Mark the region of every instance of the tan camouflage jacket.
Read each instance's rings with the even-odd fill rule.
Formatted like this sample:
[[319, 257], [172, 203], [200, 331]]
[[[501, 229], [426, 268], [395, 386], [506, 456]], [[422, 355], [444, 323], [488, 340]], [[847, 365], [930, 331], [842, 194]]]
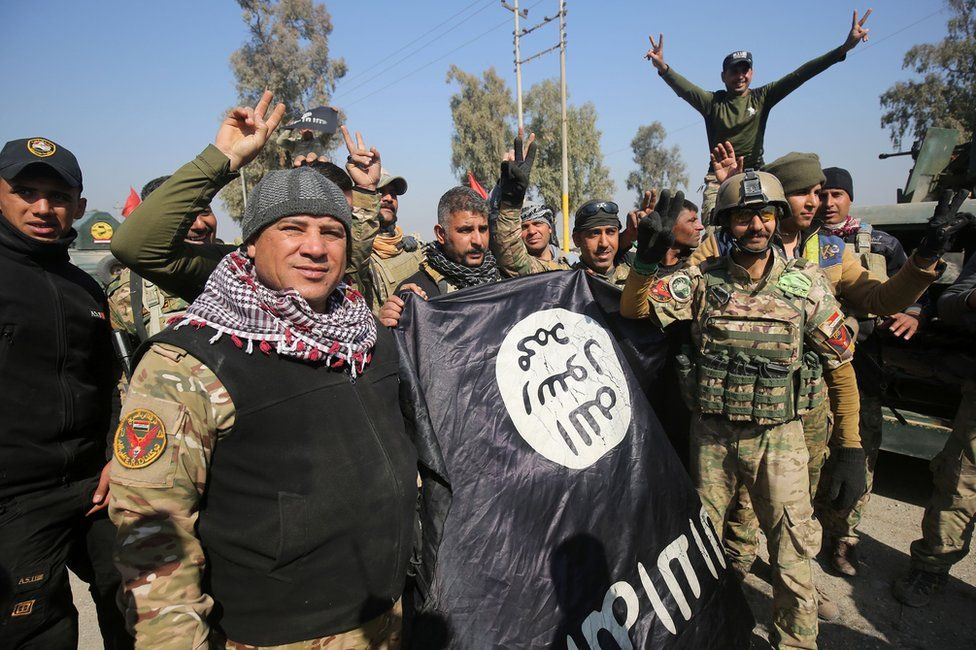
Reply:
[[[215, 602], [201, 587], [206, 555], [195, 531], [200, 500], [206, 489], [211, 456], [219, 440], [232, 432], [236, 411], [229, 395], [213, 371], [179, 347], [156, 343], [147, 352], [134, 371], [113, 444], [109, 516], [118, 529], [114, 560], [123, 580], [123, 601], [127, 625], [134, 634], [137, 648], [175, 649], [219, 647], [252, 648], [212, 635], [207, 620]], [[274, 647], [295, 650], [397, 647], [400, 631], [399, 609], [395, 609], [358, 629], [338, 635]]]
[[[859, 399], [855, 378], [850, 361], [853, 356], [854, 343], [847, 328], [843, 326], [844, 317], [827, 278], [811, 263], [801, 270], [812, 282], [805, 303], [807, 329], [804, 345], [818, 354], [824, 364], [824, 375], [835, 420], [831, 442], [832, 446], [857, 447], [861, 445], [858, 427]], [[695, 264], [664, 277], [645, 275], [635, 271], [630, 274], [621, 298], [621, 314], [628, 318], [648, 318], [663, 327], [680, 320], [690, 320], [696, 323], [692, 328], [692, 338], [696, 345], [701, 345], [701, 332], [696, 321], [706, 297], [706, 284], [702, 270]], [[756, 288], [747, 272], [732, 261], [729, 256], [720, 262], [728, 264], [730, 273], [743, 288]], [[773, 268], [760, 282], [776, 282], [787, 264], [783, 255], [776, 254]], [[685, 278], [677, 281], [680, 295], [676, 297], [672, 284], [677, 277]]]
[[497, 220], [491, 232], [490, 247], [495, 258], [502, 277], [517, 277], [549, 271], [560, 270], [568, 270], [572, 267], [564, 257], [546, 261], [530, 255], [521, 237], [521, 209], [504, 203], [500, 207]]
[[[125, 332], [134, 337], [138, 337], [132, 312], [131, 291], [131, 269], [124, 268], [117, 278], [109, 285], [106, 291], [108, 299], [111, 325], [114, 330]], [[166, 327], [167, 321], [171, 318], [184, 312], [188, 306], [187, 302], [156, 287], [162, 302], [159, 323], [151, 324], [151, 313], [148, 307], [147, 290], [156, 286], [143, 279], [143, 303], [142, 316], [147, 332], [151, 335], [157, 333]]]
[[587, 270], [590, 274], [603, 280], [613, 285], [622, 290], [625, 286], [628, 278], [631, 274], [631, 269], [630, 258], [625, 256], [625, 258], [619, 260], [615, 267], [607, 274], [603, 274], [590, 270], [581, 260], [571, 267], [573, 269], [582, 269]]

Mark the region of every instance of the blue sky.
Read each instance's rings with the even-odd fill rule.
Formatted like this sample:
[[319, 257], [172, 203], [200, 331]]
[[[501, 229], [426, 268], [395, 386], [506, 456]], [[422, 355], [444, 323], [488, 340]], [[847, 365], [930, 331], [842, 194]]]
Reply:
[[[211, 142], [222, 112], [237, 102], [228, 57], [247, 37], [237, 4], [226, 0], [147, 2], [108, 0], [93, 2], [37, 0], [0, 3], [0, 56], [6, 63], [5, 113], [0, 128], [0, 140], [46, 135], [72, 150], [82, 163], [89, 206], [117, 214], [131, 184], [138, 189], [148, 179], [175, 170]], [[705, 133], [700, 117], [665, 85], [643, 58], [649, 33], [665, 32], [665, 58], [679, 72], [705, 88], [718, 89], [721, 60], [731, 50], [747, 48], [755, 55], [755, 86], [777, 78], [842, 42], [849, 28], [853, 4], [828, 0], [817, 3], [757, 0], [749, 3], [569, 0], [567, 73], [571, 103], [591, 101], [597, 106], [604, 154], [623, 207], [634, 201], [624, 183], [633, 166], [629, 143], [639, 126], [658, 119], [669, 132], [667, 143], [680, 145], [695, 191], [708, 163]], [[340, 1], [326, 2], [335, 23], [330, 48], [350, 65], [347, 80], [340, 82], [333, 102], [346, 111], [349, 125], [380, 150], [385, 166], [408, 179], [410, 191], [401, 199], [400, 218], [406, 229], [430, 238], [438, 196], [455, 182], [449, 168], [451, 125], [448, 101], [455, 89], [444, 81], [451, 63], [476, 74], [493, 65], [513, 86], [511, 16], [496, 0]], [[791, 150], [818, 152], [825, 166], [846, 166], [854, 174], [857, 204], [891, 203], [911, 164], [904, 157], [879, 162], [877, 153], [891, 150], [887, 132], [880, 129], [879, 93], [908, 74], [901, 69], [902, 56], [911, 45], [943, 38], [947, 14], [940, 0], [887, 0], [875, 3], [868, 23], [871, 39], [838, 64], [796, 91], [773, 110], [766, 136], [767, 161]], [[551, 55], [524, 65], [524, 86], [559, 74], [558, 56]], [[550, 25], [523, 39], [523, 58], [558, 42], [556, 28]], [[559, 0], [521, 0], [530, 25], [556, 12]], [[239, 232], [217, 205], [222, 236], [230, 240]], [[400, 48], [469, 6], [468, 10], [406, 49]]]

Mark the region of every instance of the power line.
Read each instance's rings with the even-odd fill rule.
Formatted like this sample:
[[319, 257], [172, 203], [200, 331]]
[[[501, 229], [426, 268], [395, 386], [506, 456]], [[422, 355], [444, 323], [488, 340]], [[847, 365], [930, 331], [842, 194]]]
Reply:
[[[486, 4], [476, 11], [470, 13], [462, 20], [445, 30], [438, 36], [427, 41], [418, 48], [400, 58], [396, 62], [352, 86], [343, 88], [337, 91], [338, 95], [345, 96], [366, 85], [372, 81], [384, 75], [391, 69], [396, 67], [427, 48], [483, 11], [493, 4], [493, 0], [489, 0]], [[397, 54], [425, 37], [451, 21], [475, 5], [485, 0], [476, 0], [464, 9], [416, 38], [360, 73], [354, 78], [358, 79], [367, 72], [383, 65]]]
[[[351, 101], [342, 102], [342, 107], [348, 107], [359, 103], [398, 84], [417, 73], [423, 70], [481, 39], [491, 33], [508, 24], [509, 20], [507, 17], [506, 19], [471, 39], [465, 42], [444, 54], [403, 75], [398, 76], [396, 80], [388, 83], [378, 89]], [[537, 0], [529, 9], [539, 4], [545, 0]]]

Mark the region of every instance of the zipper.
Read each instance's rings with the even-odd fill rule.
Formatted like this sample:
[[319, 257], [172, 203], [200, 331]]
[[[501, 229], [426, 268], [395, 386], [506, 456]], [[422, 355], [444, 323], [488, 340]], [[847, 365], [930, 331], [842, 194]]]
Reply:
[[[47, 270], [44, 273], [53, 293], [55, 309], [56, 352], [58, 356], [57, 373], [62, 402], [62, 419], [61, 434], [69, 430], [73, 420], [73, 405], [70, 398], [70, 392], [65, 376], [66, 354], [66, 327], [62, 296]], [[65, 475], [69, 466], [69, 456], [63, 445], [59, 442], [64, 459], [62, 474]]]
[[[374, 440], [382, 451], [388, 471], [392, 479], [395, 488], [398, 504], [403, 495], [403, 490], [394, 468], [389, 452], [381, 440], [370, 416], [359, 389], [354, 385], [353, 390], [369, 424], [369, 428]], [[399, 573], [401, 567], [399, 557], [402, 551], [400, 542], [400, 538], [402, 531], [402, 523], [398, 518], [396, 535], [397, 543], [397, 554], [394, 567], [395, 573]]]

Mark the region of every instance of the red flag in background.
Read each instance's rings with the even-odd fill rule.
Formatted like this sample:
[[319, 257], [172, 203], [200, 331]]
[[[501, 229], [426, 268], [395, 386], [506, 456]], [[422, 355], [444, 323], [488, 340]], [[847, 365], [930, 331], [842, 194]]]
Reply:
[[141, 200], [135, 189], [130, 186], [130, 193], [126, 200], [121, 213], [123, 217], [126, 217], [134, 211], [137, 206], [141, 203]]
[[477, 181], [472, 172], [468, 171], [468, 178], [469, 186], [473, 189], [483, 198], [487, 200], [488, 198], [488, 194], [478, 181]]

